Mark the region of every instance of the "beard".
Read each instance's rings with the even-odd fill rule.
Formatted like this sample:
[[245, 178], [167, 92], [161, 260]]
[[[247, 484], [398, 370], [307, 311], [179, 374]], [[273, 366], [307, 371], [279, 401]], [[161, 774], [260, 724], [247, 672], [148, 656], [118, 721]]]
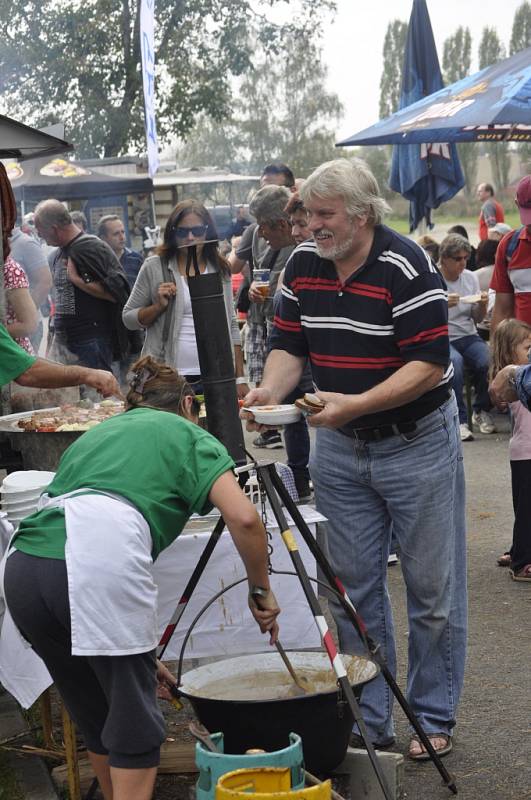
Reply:
[[[332, 245], [327, 247], [321, 247], [318, 239], [315, 239], [317, 250], [320, 257], [329, 260], [334, 261], [341, 260], [349, 254], [353, 247], [356, 234], [356, 231], [353, 230], [348, 237], [339, 242], [332, 241]], [[332, 232], [325, 229], [319, 233], [331, 234], [333, 236]]]

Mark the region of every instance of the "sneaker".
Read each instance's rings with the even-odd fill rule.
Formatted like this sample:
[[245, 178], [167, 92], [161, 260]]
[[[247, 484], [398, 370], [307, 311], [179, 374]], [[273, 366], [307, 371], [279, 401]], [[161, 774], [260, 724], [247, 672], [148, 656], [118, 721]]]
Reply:
[[469, 441], [475, 439], [467, 423], [460, 423], [460, 435], [461, 441]]
[[308, 500], [311, 498], [312, 492], [309, 479], [306, 476], [294, 473], [294, 479], [297, 492], [300, 501]]
[[390, 553], [388, 557], [388, 562], [387, 562], [389, 566], [396, 565], [398, 562], [398, 557], [397, 553]]
[[473, 424], [479, 426], [479, 431], [483, 434], [491, 434], [495, 432], [496, 428], [491, 415], [486, 411], [481, 411], [477, 412], [473, 412], [472, 420]]
[[258, 448], [273, 449], [278, 449], [283, 447], [283, 444], [281, 436], [279, 432], [275, 430], [268, 430], [260, 434], [253, 442], [253, 446]]

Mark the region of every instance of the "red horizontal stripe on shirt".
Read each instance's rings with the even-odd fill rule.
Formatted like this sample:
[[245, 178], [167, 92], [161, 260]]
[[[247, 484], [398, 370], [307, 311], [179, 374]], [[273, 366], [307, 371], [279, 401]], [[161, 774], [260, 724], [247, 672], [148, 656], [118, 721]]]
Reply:
[[340, 284], [338, 280], [333, 280], [322, 278], [301, 277], [297, 277], [292, 280], [291, 287], [294, 292], [295, 292], [301, 289], [333, 291], [335, 292], [339, 290]]
[[318, 366], [334, 368], [363, 369], [378, 369], [399, 368], [403, 366], [405, 362], [399, 357], [361, 358], [346, 356], [331, 356], [310, 352], [311, 361]]
[[357, 282], [343, 287], [342, 291], [358, 295], [366, 296], [385, 300], [390, 306], [392, 303], [392, 297], [390, 291], [383, 287], [377, 287], [377, 286], [362, 284]]
[[275, 326], [282, 330], [289, 332], [301, 332], [301, 326], [300, 322], [282, 320], [279, 316], [275, 316], [273, 321]]
[[404, 339], [398, 342], [398, 347], [403, 347], [415, 343], [432, 341], [442, 336], [448, 336], [448, 325], [444, 325], [433, 329], [429, 329], [421, 332], [412, 337]]
[[297, 277], [292, 281], [291, 287], [294, 292], [302, 290], [343, 292], [385, 300], [389, 305], [393, 302], [390, 291], [383, 287], [376, 286], [358, 283], [358, 282], [344, 286], [340, 284], [339, 280], [332, 280], [323, 278]]

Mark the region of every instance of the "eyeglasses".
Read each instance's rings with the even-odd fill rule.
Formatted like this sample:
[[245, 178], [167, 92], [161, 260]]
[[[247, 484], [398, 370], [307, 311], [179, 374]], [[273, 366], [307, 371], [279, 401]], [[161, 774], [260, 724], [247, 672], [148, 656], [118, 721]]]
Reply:
[[206, 233], [208, 229], [208, 225], [198, 225], [196, 226], [181, 226], [174, 228], [175, 233], [178, 238], [184, 239], [188, 237], [190, 233], [196, 238], [203, 237]]

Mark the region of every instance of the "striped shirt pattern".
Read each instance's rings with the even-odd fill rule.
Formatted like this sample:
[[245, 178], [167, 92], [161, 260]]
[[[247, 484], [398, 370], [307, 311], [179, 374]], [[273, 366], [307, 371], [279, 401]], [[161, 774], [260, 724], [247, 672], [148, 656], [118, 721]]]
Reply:
[[444, 281], [429, 257], [419, 246], [384, 226], [377, 226], [371, 251], [364, 266], [341, 285], [333, 263], [320, 257], [314, 242], [305, 242], [295, 249], [287, 265], [281, 301], [271, 338], [271, 348], [284, 350], [295, 356], [309, 357], [315, 384], [321, 390], [353, 394], [363, 392], [386, 379], [409, 361], [425, 361], [443, 366], [445, 371], [440, 384], [408, 405], [355, 420], [358, 427], [368, 427], [421, 417], [423, 407], [430, 407], [440, 397], [442, 403], [447, 395], [453, 372], [449, 358], [448, 323], [448, 304]]

